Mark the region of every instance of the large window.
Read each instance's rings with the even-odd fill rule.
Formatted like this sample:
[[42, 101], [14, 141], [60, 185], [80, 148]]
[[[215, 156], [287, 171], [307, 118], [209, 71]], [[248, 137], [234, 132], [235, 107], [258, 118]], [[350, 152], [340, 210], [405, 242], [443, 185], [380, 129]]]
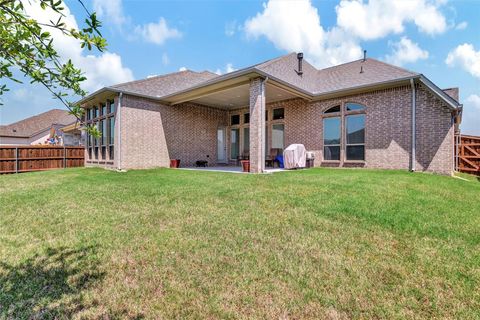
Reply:
[[240, 132], [239, 129], [231, 129], [230, 134], [230, 158], [233, 159], [238, 159], [239, 155], [239, 144], [240, 140], [239, 133]]
[[346, 116], [346, 160], [365, 160], [365, 115], [350, 115]]
[[324, 160], [340, 160], [340, 153], [341, 131], [341, 117], [334, 117], [332, 118], [325, 118], [323, 123], [324, 153]]
[[106, 119], [101, 119], [99, 123], [100, 127], [99, 129], [101, 132], [101, 143], [102, 145], [106, 145], [107, 140], [106, 123]]
[[109, 144], [112, 145], [114, 144], [114, 135], [115, 123], [115, 119], [116, 118], [112, 117], [108, 119], [109, 127]]
[[323, 120], [324, 160], [341, 161], [342, 149], [344, 153], [343, 159], [349, 161], [365, 161], [365, 106], [355, 103], [346, 103], [342, 109], [341, 105], [334, 106], [328, 109], [323, 112]]
[[109, 106], [109, 110], [108, 112], [110, 113], [114, 113], [115, 111], [115, 105], [114, 100], [112, 100], [108, 102]]
[[107, 104], [105, 103], [104, 102], [101, 106], [101, 110], [102, 116], [105, 116], [107, 113]]
[[250, 131], [248, 127], [245, 127], [243, 131], [243, 153], [249, 153], [250, 145], [249, 147], [250, 139]]
[[283, 149], [284, 147], [284, 124], [275, 124], [273, 125], [272, 126], [272, 148], [277, 149]]

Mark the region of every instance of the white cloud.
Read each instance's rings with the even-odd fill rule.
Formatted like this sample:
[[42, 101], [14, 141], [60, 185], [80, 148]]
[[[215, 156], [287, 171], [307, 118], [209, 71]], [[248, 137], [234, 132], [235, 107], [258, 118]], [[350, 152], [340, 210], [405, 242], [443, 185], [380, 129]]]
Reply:
[[[89, 52], [81, 48], [78, 40], [65, 36], [61, 31], [48, 29], [52, 36], [54, 46], [60, 56], [61, 61], [65, 61], [71, 59], [75, 66], [83, 71], [87, 79], [82, 83], [82, 87], [86, 90], [90, 92], [94, 91], [102, 87], [114, 84], [133, 80], [133, 72], [128, 68], [123, 66], [120, 55], [114, 53], [106, 52], [96, 56], [92, 54], [85, 54]], [[25, 10], [28, 15], [40, 22], [48, 24], [50, 20], [57, 21], [58, 17], [57, 13], [50, 9], [42, 10], [37, 2], [24, 2]], [[75, 18], [71, 13], [68, 7], [64, 4], [64, 21], [68, 28], [72, 28], [79, 29]]]
[[187, 71], [187, 68], [183, 66], [184, 67], [180, 67], [179, 70], [180, 71]]
[[159, 45], [164, 44], [169, 39], [181, 38], [182, 34], [178, 29], [168, 27], [166, 20], [162, 17], [159, 18], [158, 22], [154, 23], [149, 23], [141, 25], [134, 25], [132, 22], [130, 17], [124, 13], [122, 0], [93, 0], [94, 10], [98, 13], [99, 18], [111, 23], [122, 29], [134, 30], [133, 34], [130, 33], [125, 35], [125, 38], [129, 40], [134, 40], [140, 38], [147, 42], [153, 43]]
[[236, 20], [228, 22], [225, 25], [225, 35], [229, 36], [229, 37], [233, 36], [236, 32], [237, 31], [238, 25]]
[[393, 52], [391, 55], [387, 55], [385, 58], [386, 61], [395, 65], [401, 66], [407, 63], [413, 63], [419, 60], [423, 60], [429, 57], [428, 51], [421, 49], [418, 44], [411, 41], [411, 40], [404, 36], [398, 42], [390, 43], [393, 48]]
[[93, 0], [93, 5], [94, 9], [98, 16], [102, 20], [106, 20], [118, 26], [120, 26], [130, 20], [130, 18], [124, 15], [123, 8], [122, 0]]
[[463, 113], [462, 118], [461, 131], [463, 134], [480, 135], [480, 95], [472, 94], [465, 100]]
[[153, 43], [158, 45], [162, 45], [166, 40], [171, 39], [181, 38], [182, 34], [180, 31], [174, 28], [170, 28], [167, 24], [166, 20], [162, 16], [157, 23], [151, 23], [145, 24], [141, 26], [136, 26], [134, 30], [136, 34], [142, 37], [145, 41]]
[[226, 68], [226, 72], [228, 73], [233, 72], [237, 70], [238, 69], [234, 68], [232, 63], [227, 63]]
[[234, 68], [232, 63], [227, 63], [225, 67], [223, 69], [219, 68], [218, 67], [214, 73], [218, 74], [219, 75], [223, 75], [221, 74], [233, 72], [239, 69]]
[[323, 67], [360, 58], [361, 56], [361, 49], [355, 40], [342, 30], [338, 28], [334, 28], [329, 31], [325, 31], [321, 25], [318, 10], [311, 4], [310, 0], [296, 1], [277, 1], [271, 0], [264, 5], [263, 11], [259, 13], [245, 22], [245, 31], [247, 36], [255, 38], [264, 36], [270, 41], [279, 49], [290, 51], [304, 52], [306, 57], [312, 61], [312, 63], [319, 67]]
[[168, 65], [170, 62], [170, 60], [167, 54], [168, 53], [163, 53], [162, 56], [162, 64], [164, 65]]
[[465, 21], [463, 21], [461, 22], [455, 26], [455, 29], [458, 30], [464, 30], [468, 27], [468, 23]]
[[392, 33], [398, 34], [403, 32], [407, 22], [413, 22], [421, 32], [432, 35], [442, 33], [447, 29], [447, 25], [445, 17], [439, 10], [441, 2], [433, 2], [425, 0], [410, 1], [396, 0], [372, 0], [365, 2], [362, 0], [342, 0], [336, 8], [337, 16], [337, 24], [347, 32], [364, 40], [370, 40], [382, 38]]
[[475, 77], [480, 78], [480, 51], [476, 51], [472, 44], [464, 43], [464, 44], [457, 46], [454, 50], [450, 51], [445, 61], [447, 65], [451, 67], [458, 66], [462, 68], [469, 73]]

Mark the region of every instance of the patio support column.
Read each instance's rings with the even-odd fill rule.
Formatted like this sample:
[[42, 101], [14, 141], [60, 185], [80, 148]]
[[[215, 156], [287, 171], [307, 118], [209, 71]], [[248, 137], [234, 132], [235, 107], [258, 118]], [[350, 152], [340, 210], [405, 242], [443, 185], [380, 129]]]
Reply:
[[260, 78], [251, 79], [249, 91], [250, 105], [250, 173], [261, 173], [264, 171], [265, 163], [265, 90], [264, 79]]

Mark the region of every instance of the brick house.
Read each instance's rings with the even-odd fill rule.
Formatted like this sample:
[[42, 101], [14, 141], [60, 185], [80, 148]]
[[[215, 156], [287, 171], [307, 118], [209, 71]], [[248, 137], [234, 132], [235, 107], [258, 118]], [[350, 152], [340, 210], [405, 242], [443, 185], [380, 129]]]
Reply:
[[222, 75], [205, 72], [184, 71], [106, 87], [82, 99], [80, 103], [86, 110], [86, 122], [98, 124], [103, 134], [101, 139], [88, 138], [86, 165], [96, 165], [122, 169], [137, 168], [168, 167], [170, 159], [180, 159], [182, 166], [193, 166], [197, 160], [207, 160], [211, 166], [236, 164], [240, 157], [249, 157], [253, 173], [264, 171], [266, 159], [292, 143], [301, 143], [315, 155], [315, 166], [380, 168], [414, 170], [450, 174], [454, 168], [454, 132], [461, 120], [461, 106], [458, 102], [458, 88], [441, 90], [424, 76], [374, 59], [367, 58], [320, 70], [305, 61], [302, 54], [291, 53], [250, 67]]

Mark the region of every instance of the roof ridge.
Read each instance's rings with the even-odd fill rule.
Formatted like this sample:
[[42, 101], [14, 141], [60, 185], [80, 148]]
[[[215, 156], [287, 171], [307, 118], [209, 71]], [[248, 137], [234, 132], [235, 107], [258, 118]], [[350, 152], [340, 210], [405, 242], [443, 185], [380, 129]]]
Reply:
[[260, 66], [261, 64], [263, 68], [264, 67], [271, 65], [271, 64], [289, 56], [292, 55], [296, 54], [296, 52], [290, 52], [290, 53], [283, 55], [279, 57], [273, 58], [257, 64], [252, 65], [252, 66], [246, 68], [254, 68]]
[[[317, 69], [318, 72], [326, 70], [335, 68], [340, 66], [349, 65], [347, 64], [352, 64], [361, 60], [363, 60], [363, 58], [361, 59], [359, 59], [343, 63], [335, 65], [332, 65], [332, 66], [320, 69]], [[367, 60], [369, 59], [371, 58], [367, 58]]]
[[412, 71], [408, 69], [397, 66], [380, 60], [379, 59], [371, 58], [367, 58], [368, 60], [372, 60], [396, 69], [401, 71], [405, 71], [411, 73], [416, 74], [418, 75], [419, 73]]
[[29, 117], [13, 122], [9, 124], [3, 125], [1, 126], [7, 127], [12, 126], [16, 124], [18, 124], [24, 121], [30, 120], [30, 119], [39, 117], [45, 114], [50, 113], [53, 111], [59, 111], [66, 112], [68, 115], [68, 110], [56, 108], [54, 108], [47, 111], [42, 112], [38, 114], [33, 115]]

